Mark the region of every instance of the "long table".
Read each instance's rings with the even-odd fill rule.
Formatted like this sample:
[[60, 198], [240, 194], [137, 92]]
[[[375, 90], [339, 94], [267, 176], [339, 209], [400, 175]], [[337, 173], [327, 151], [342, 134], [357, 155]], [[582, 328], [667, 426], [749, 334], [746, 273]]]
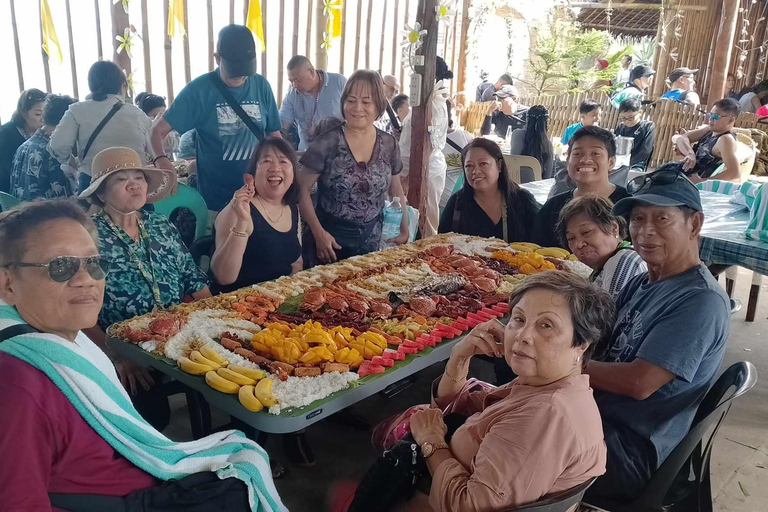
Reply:
[[385, 389], [390, 385], [415, 374], [431, 365], [448, 359], [453, 347], [464, 335], [429, 348], [409, 359], [406, 365], [400, 362], [382, 374], [368, 376], [359, 380], [357, 385], [338, 391], [323, 399], [301, 408], [288, 409], [276, 415], [263, 411], [257, 413], [251, 412], [241, 405], [236, 395], [227, 395], [208, 386], [202, 376], [194, 376], [181, 371], [172, 360], [152, 354], [133, 344], [107, 336], [107, 346], [118, 354], [144, 367], [151, 367], [201, 393], [209, 404], [218, 408], [261, 432], [276, 434], [292, 433], [307, 427], [335, 413], [351, 406]]

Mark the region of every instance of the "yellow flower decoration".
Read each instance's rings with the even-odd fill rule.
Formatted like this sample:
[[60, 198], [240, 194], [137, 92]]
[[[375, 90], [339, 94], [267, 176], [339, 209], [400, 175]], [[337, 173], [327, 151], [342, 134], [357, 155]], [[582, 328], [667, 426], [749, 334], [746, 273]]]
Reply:
[[435, 8], [436, 15], [437, 21], [442, 23], [447, 24], [452, 20], [450, 19], [455, 13], [455, 12], [450, 5], [454, 2], [451, 0], [441, 0], [439, 4]]
[[125, 50], [129, 58], [132, 58], [131, 49], [133, 45], [133, 37], [130, 32], [130, 28], [126, 27], [123, 36], [115, 36], [116, 40], [120, 42], [120, 44], [115, 52], [119, 54], [124, 50]]

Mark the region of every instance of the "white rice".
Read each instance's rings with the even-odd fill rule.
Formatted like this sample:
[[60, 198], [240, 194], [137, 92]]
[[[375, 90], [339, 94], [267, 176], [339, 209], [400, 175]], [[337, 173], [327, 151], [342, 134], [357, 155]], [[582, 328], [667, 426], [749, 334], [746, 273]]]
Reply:
[[247, 361], [240, 356], [220, 346], [213, 338], [218, 338], [225, 332], [230, 332], [245, 340], [249, 340], [253, 337], [253, 333], [262, 330], [259, 326], [251, 322], [237, 318], [228, 318], [221, 314], [221, 311], [213, 310], [204, 310], [190, 313], [189, 320], [183, 328], [165, 344], [165, 356], [175, 361], [183, 356], [191, 342], [197, 340], [212, 346], [224, 357], [233, 362], [238, 364], [242, 361]]
[[290, 377], [285, 381], [273, 379], [272, 392], [279, 402], [278, 404], [269, 408], [270, 414], [278, 414], [285, 409], [297, 407], [305, 407], [313, 402], [324, 398], [335, 392], [349, 387], [351, 382], [358, 380], [358, 375], [353, 372], [340, 373], [336, 371], [313, 377]]
[[580, 261], [564, 260], [563, 261], [564, 266], [570, 271], [585, 278], [589, 278], [589, 277], [593, 271], [590, 267]]

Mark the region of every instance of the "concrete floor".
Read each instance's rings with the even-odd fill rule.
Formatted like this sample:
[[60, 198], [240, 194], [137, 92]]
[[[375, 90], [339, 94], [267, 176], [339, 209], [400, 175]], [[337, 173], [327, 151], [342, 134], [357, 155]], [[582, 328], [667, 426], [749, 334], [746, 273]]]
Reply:
[[[734, 294], [745, 306], [733, 317], [730, 340], [723, 365], [723, 369], [738, 361], [747, 360], [756, 366], [759, 378], [754, 389], [735, 403], [721, 428], [714, 448], [711, 472], [715, 510], [726, 512], [762, 512], [768, 510], [768, 404], [768, 318], [768, 283], [764, 285], [755, 323], [744, 322], [752, 273], [741, 269]], [[312, 426], [306, 432], [318, 463], [309, 469], [292, 466], [283, 455], [279, 436], [270, 438], [267, 443], [267, 451], [285, 466], [288, 472], [275, 482], [286, 506], [293, 512], [323, 511], [328, 488], [336, 481], [360, 478], [376, 457], [370, 441], [370, 432], [356, 429], [331, 417]], [[427, 401], [430, 381], [442, 373], [442, 365], [435, 365], [422, 372], [411, 388], [390, 399], [377, 394], [355, 407], [355, 412], [374, 424], [412, 405]], [[172, 439], [186, 440], [191, 438], [184, 399], [180, 395], [172, 398], [173, 420], [166, 432]], [[492, 369], [484, 363], [473, 364], [472, 374], [492, 380]], [[214, 425], [221, 425], [229, 420], [225, 414], [214, 411]]]

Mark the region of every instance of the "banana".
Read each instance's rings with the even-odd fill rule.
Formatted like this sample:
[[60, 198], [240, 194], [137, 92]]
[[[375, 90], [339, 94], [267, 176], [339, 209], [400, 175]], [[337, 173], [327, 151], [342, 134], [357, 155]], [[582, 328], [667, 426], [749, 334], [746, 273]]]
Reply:
[[255, 389], [253, 385], [244, 385], [239, 389], [238, 394], [238, 398], [241, 404], [247, 409], [252, 412], [257, 412], [261, 411], [264, 407], [260, 400], [256, 398], [254, 391]]
[[257, 381], [246, 376], [231, 370], [227, 368], [220, 368], [215, 372], [220, 376], [228, 380], [240, 385], [254, 385]]
[[228, 369], [232, 371], [240, 374], [252, 379], [256, 381], [263, 379], [266, 375], [264, 371], [258, 369], [254, 369], [242, 366], [236, 365], [229, 365]]
[[214, 369], [210, 366], [193, 361], [186, 357], [181, 357], [177, 362], [180, 368], [185, 372], [194, 375], [202, 375]]
[[536, 249], [534, 252], [543, 256], [553, 257], [555, 258], [562, 259], [566, 258], [571, 254], [567, 250], [560, 248], [553, 247], [544, 248]]
[[578, 261], [578, 259], [575, 254], [570, 254], [567, 259], [571, 261]]
[[216, 371], [210, 371], [205, 374], [205, 379], [207, 384], [214, 389], [223, 393], [230, 394], [237, 394], [240, 388], [240, 385], [228, 380], [216, 373]]
[[216, 362], [209, 359], [202, 355], [199, 351], [195, 350], [190, 353], [189, 357], [192, 361], [206, 365], [210, 367], [214, 370], [217, 370], [222, 366]]
[[511, 249], [518, 252], [533, 252], [534, 249], [522, 243], [513, 243], [509, 245]]
[[208, 359], [213, 361], [221, 366], [228, 366], [228, 361], [214, 350], [211, 346], [207, 345], [203, 345], [199, 350], [202, 355]]
[[259, 381], [255, 387], [255, 391], [254, 392], [257, 399], [261, 402], [263, 406], [268, 408], [274, 405], [278, 402], [272, 393], [272, 389], [273, 379], [266, 378]]

